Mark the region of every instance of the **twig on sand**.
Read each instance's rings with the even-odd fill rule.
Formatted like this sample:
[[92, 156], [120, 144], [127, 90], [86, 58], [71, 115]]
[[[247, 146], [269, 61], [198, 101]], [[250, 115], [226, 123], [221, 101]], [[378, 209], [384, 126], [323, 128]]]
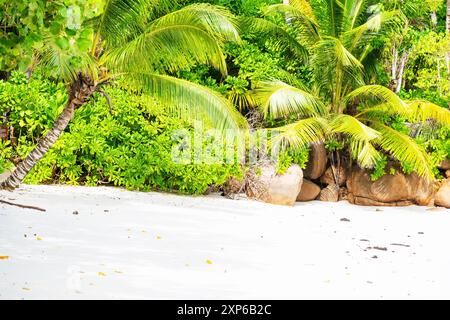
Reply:
[[19, 204], [14, 203], [3, 200], [0, 199], [0, 203], [3, 203], [8, 205], [15, 206], [26, 209], [30, 209], [39, 211], [44, 212], [46, 212], [46, 209], [40, 208], [41, 207], [31, 206]]

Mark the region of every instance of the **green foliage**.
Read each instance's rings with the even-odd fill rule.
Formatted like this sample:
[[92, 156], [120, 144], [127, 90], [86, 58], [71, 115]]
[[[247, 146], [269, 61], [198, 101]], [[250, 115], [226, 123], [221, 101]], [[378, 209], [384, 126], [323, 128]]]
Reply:
[[10, 159], [12, 155], [13, 150], [12, 149], [10, 141], [3, 142], [5, 141], [1, 140], [0, 141], [0, 174], [4, 172], [6, 170], [12, 168], [12, 163], [7, 159]]
[[[154, 100], [144, 95], [136, 95], [115, 87], [111, 87], [106, 90], [112, 101], [112, 115], [105, 99], [98, 95], [88, 104], [77, 111], [74, 119], [68, 129], [26, 178], [26, 183], [60, 183], [76, 185], [83, 184], [90, 186], [109, 184], [135, 190], [154, 190], [175, 191], [192, 194], [202, 194], [211, 185], [221, 185], [231, 176], [241, 175], [240, 166], [236, 164], [178, 164], [172, 161], [172, 149], [178, 145], [174, 133], [182, 128], [191, 129], [190, 124], [167, 114], [161, 105], [156, 104]], [[56, 115], [60, 111], [61, 101], [65, 100], [64, 87], [52, 83], [46, 80], [32, 80], [28, 83], [0, 82], [0, 112], [8, 111], [10, 115], [9, 125], [13, 127], [17, 135], [17, 144], [13, 148], [9, 142], [0, 145], [0, 166], [5, 167], [10, 160], [17, 157], [24, 158], [33, 148], [38, 138], [50, 128]]]
[[332, 137], [331, 137], [327, 139], [325, 143], [325, 147], [328, 152], [331, 152], [343, 150], [345, 146], [343, 141], [340, 141]]
[[437, 169], [438, 164], [442, 161], [446, 159], [450, 159], [450, 127], [448, 126], [435, 127], [423, 126], [421, 130], [415, 140], [420, 145], [431, 155], [430, 159], [431, 163], [434, 168], [435, 175], [439, 177], [440, 173]]
[[0, 82], [0, 113], [9, 113], [9, 124], [13, 126], [15, 132], [21, 136], [25, 136], [32, 140], [39, 139], [54, 122], [56, 118], [61, 111], [67, 99], [63, 85], [53, 83], [47, 80], [39, 80], [27, 82], [26, 78], [23, 73], [14, 72], [8, 83]]
[[305, 169], [308, 161], [309, 153], [309, 148], [302, 148], [294, 150], [293, 149], [281, 151], [277, 159], [276, 173], [281, 175], [284, 174], [291, 165], [295, 164], [300, 166], [300, 168]]
[[235, 14], [242, 16], [258, 16], [262, 7], [269, 5], [279, 3], [279, 0], [181, 0], [181, 3], [185, 4], [196, 3], [210, 3], [212, 4], [226, 7]]
[[380, 178], [386, 174], [386, 168], [388, 161], [388, 160], [387, 156], [383, 155], [382, 155], [376, 163], [371, 174], [371, 180], [374, 181], [378, 180]]
[[417, 92], [413, 91], [412, 95], [418, 95], [433, 102], [435, 101], [443, 107], [449, 107], [450, 93], [450, 73], [447, 66], [447, 55], [450, 50], [450, 34], [427, 31], [417, 32], [417, 37], [413, 43], [414, 43], [409, 60], [411, 67], [406, 70], [406, 79], [410, 88], [415, 88]]
[[2, 26], [0, 29], [0, 70], [10, 71], [15, 68], [24, 71], [32, 65], [33, 50], [41, 48], [46, 40], [53, 42], [63, 49], [68, 49], [71, 42], [76, 44], [79, 48], [83, 49], [87, 41], [88, 34], [81, 32], [79, 23], [85, 19], [90, 19], [99, 13], [101, 9], [103, 0], [71, 0], [57, 1], [35, 0], [22, 0], [18, 1], [0, 0], [0, 22]]

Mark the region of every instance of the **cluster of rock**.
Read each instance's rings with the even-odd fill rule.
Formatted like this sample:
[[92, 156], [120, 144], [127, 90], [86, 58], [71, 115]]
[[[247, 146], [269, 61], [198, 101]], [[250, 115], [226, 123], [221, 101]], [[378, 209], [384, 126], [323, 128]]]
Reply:
[[347, 200], [352, 204], [368, 206], [407, 206], [411, 205], [430, 206], [436, 205], [450, 208], [450, 160], [444, 161], [439, 168], [447, 175], [447, 179], [440, 182], [427, 181], [416, 174], [404, 174], [398, 171], [394, 174], [387, 174], [375, 181], [371, 179], [369, 172], [356, 166], [351, 167], [343, 166], [327, 166], [327, 155], [323, 145], [318, 144], [312, 146], [307, 168], [303, 171], [298, 165], [293, 165], [282, 175], [277, 175], [274, 165], [266, 165], [261, 168], [261, 174], [257, 176], [258, 181], [246, 189], [247, 196], [269, 203], [284, 205], [292, 205], [297, 201], [308, 201], [315, 200], [335, 202], [342, 200]]

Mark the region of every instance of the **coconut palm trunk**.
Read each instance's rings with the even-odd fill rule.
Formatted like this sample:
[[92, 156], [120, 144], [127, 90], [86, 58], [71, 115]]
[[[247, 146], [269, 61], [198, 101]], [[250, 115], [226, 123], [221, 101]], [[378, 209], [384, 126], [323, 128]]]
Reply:
[[56, 120], [51, 130], [40, 140], [36, 146], [16, 168], [12, 174], [0, 185], [0, 189], [14, 190], [16, 188], [20, 185], [26, 176], [38, 162], [49, 150], [55, 143], [64, 131], [73, 117], [74, 111], [85, 103], [95, 90], [95, 87], [84, 82], [81, 75], [78, 80], [70, 86], [68, 102], [62, 112]]

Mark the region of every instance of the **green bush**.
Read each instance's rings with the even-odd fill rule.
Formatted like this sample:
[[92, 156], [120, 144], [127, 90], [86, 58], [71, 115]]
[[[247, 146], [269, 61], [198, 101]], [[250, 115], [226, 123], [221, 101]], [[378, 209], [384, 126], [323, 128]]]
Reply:
[[[134, 190], [152, 190], [175, 191], [191, 194], [203, 194], [210, 185], [221, 185], [231, 176], [241, 176], [239, 164], [177, 164], [172, 161], [172, 148], [178, 145], [173, 133], [180, 129], [192, 129], [189, 123], [169, 115], [148, 96], [132, 94], [116, 87], [110, 87], [105, 89], [112, 102], [111, 111], [105, 98], [97, 95], [87, 105], [76, 111], [75, 117], [56, 144], [28, 175], [24, 182], [34, 184], [42, 183], [83, 184], [91, 186], [102, 184], [121, 186]], [[29, 82], [17, 81], [14, 76], [9, 83], [0, 82], [0, 113], [9, 112], [9, 125], [14, 128], [17, 143], [12, 147], [9, 142], [0, 145], [0, 167], [7, 167], [10, 159], [23, 158], [31, 151], [39, 138], [50, 128], [66, 99], [65, 89], [46, 80], [35, 79]]]

